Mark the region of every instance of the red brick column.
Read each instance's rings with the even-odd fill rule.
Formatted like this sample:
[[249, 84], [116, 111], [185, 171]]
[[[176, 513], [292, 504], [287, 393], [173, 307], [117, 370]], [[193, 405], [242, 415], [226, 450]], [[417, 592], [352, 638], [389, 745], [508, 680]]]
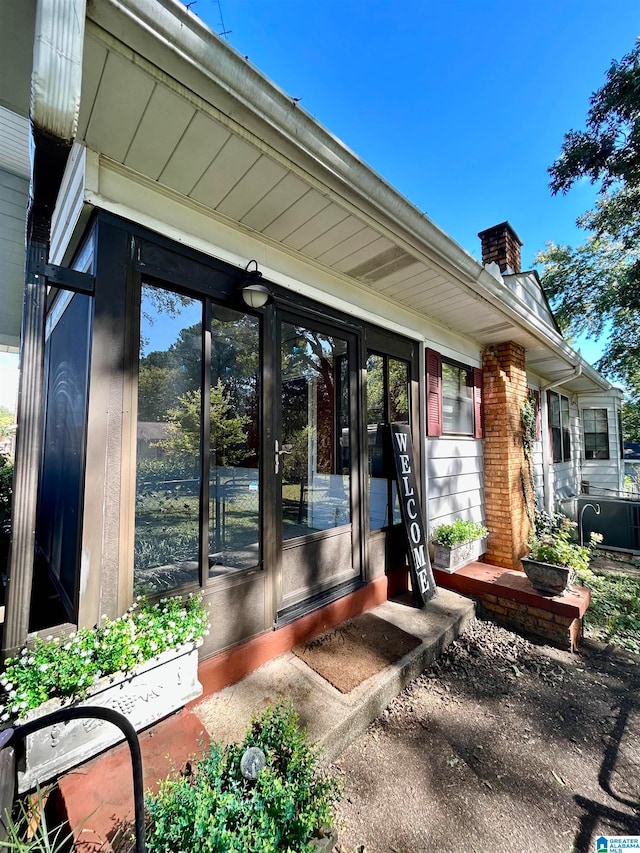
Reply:
[[485, 504], [487, 526], [489, 530], [488, 548], [485, 558], [487, 562], [506, 568], [521, 569], [520, 558], [527, 553], [530, 524], [527, 514], [521, 478], [526, 470], [522, 437], [521, 406], [528, 394], [526, 377], [524, 348], [513, 341], [489, 347], [483, 352], [483, 404], [485, 437], [484, 449]]

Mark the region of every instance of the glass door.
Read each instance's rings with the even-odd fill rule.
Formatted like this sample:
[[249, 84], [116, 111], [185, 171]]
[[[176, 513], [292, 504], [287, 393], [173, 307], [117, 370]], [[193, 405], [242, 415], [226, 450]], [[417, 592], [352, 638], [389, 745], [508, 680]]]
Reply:
[[280, 426], [275, 443], [276, 488], [278, 497], [281, 552], [278, 603], [279, 611], [308, 602], [359, 576], [358, 560], [354, 558], [354, 489], [357, 482], [357, 433], [354, 427], [355, 392], [354, 382], [355, 336], [327, 327], [282, 319], [279, 324]]
[[134, 586], [135, 593], [155, 593], [213, 580], [221, 582], [245, 570], [257, 569], [261, 563], [260, 392], [260, 318], [207, 300], [191, 298], [155, 285], [143, 283], [141, 295], [141, 328], [138, 373], [138, 400]]

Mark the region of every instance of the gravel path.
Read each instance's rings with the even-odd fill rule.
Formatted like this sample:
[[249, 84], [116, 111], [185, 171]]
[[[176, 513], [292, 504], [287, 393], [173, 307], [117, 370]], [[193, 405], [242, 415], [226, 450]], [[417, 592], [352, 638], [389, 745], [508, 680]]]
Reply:
[[640, 835], [640, 668], [636, 659], [588, 644], [576, 655], [531, 642], [489, 622], [477, 620], [428, 671], [412, 683], [340, 757], [334, 766], [343, 782], [344, 796], [337, 813], [339, 840], [335, 853], [427, 853], [472, 853], [476, 851], [593, 853], [597, 835]]

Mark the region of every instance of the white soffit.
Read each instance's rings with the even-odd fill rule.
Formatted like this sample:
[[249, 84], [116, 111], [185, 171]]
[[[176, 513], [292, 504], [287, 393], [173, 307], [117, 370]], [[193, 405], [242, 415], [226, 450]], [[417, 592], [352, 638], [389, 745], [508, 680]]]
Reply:
[[30, 179], [29, 134], [29, 123], [27, 118], [0, 106], [0, 168], [26, 179]]
[[0, 106], [0, 305], [0, 350], [16, 350], [19, 346], [22, 309], [22, 295], [24, 283], [25, 246], [25, 226], [30, 174], [29, 143], [29, 119]]
[[481, 344], [504, 338], [504, 328], [514, 328], [489, 302], [453, 275], [445, 257], [428, 257], [423, 246], [414, 246], [368, 210], [359, 208], [346, 190], [341, 195], [258, 139], [216, 113], [216, 109], [180, 87], [170, 84], [158, 69], [138, 58], [133, 63], [126, 50], [95, 27], [89, 24], [84, 53], [83, 88], [78, 134], [89, 148], [207, 208], [335, 272], [355, 280], [461, 333], [479, 339], [474, 330], [502, 325], [503, 334], [482, 336]]

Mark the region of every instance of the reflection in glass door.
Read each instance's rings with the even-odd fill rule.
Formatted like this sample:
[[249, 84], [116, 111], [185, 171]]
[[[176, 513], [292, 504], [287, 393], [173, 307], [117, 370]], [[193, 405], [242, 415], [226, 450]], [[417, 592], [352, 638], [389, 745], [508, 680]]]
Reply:
[[393, 423], [410, 424], [410, 370], [408, 361], [369, 351], [367, 358], [367, 412], [369, 499], [369, 530], [378, 530], [400, 522], [400, 512], [392, 460], [392, 450], [388, 443], [388, 424]]
[[200, 583], [203, 579], [229, 576], [260, 565], [261, 500], [260, 495], [260, 322], [257, 317], [145, 283], [141, 292], [141, 327], [138, 380], [138, 401], [134, 586], [135, 593], [152, 593]]
[[335, 337], [285, 323], [282, 336], [282, 441], [279, 453], [282, 472], [282, 535], [285, 540], [348, 524], [351, 519], [350, 500], [349, 408], [347, 342]]
[[259, 318], [213, 304], [211, 323], [211, 353], [209, 507], [209, 577], [218, 577], [257, 566], [260, 562], [259, 373], [260, 359]]
[[280, 604], [285, 607], [302, 601], [355, 577], [352, 541], [352, 492], [354, 457], [352, 453], [352, 374], [350, 367], [355, 349], [347, 336], [332, 334], [330, 330], [310, 327], [291, 322], [281, 322], [280, 355], [281, 402], [281, 429], [276, 445], [276, 472], [280, 490], [281, 510], [282, 564]]

